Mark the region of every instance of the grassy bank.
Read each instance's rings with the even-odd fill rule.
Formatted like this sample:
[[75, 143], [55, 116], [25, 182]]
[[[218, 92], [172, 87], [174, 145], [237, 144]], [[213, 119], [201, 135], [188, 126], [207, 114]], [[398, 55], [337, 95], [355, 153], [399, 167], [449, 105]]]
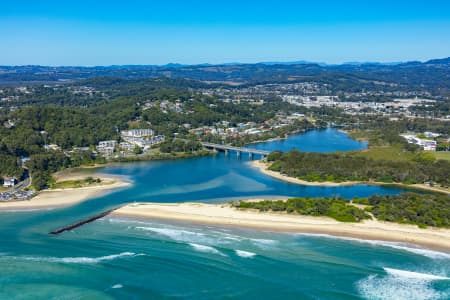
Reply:
[[[450, 184], [450, 160], [437, 160], [434, 152], [420, 150], [416, 145], [409, 144], [401, 137], [394, 133], [375, 131], [353, 132], [353, 135], [364, 136], [369, 140], [369, 148], [364, 150], [350, 152], [321, 154], [323, 153], [305, 153], [294, 150], [285, 153], [279, 152], [272, 152], [267, 159], [272, 163], [269, 169], [294, 178], [309, 182], [332, 182], [336, 183], [349, 182], [386, 183], [412, 185], [422, 189], [427, 183], [434, 188], [441, 187], [444, 193]], [[438, 154], [438, 156], [445, 158], [446, 154]]]
[[443, 160], [450, 161], [450, 151], [438, 151], [434, 153], [435, 157], [439, 160]]
[[56, 181], [55, 183], [51, 184], [50, 189], [61, 189], [74, 188], [78, 188], [90, 186], [102, 185], [110, 183], [113, 183], [113, 181], [105, 181], [100, 178], [95, 178], [90, 176], [83, 179], [76, 179], [70, 180]]

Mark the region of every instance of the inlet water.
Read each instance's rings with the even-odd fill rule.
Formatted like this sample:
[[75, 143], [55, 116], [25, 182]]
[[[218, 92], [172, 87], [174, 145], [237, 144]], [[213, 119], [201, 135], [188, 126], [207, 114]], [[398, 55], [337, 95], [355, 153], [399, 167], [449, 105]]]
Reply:
[[[112, 217], [99, 220], [58, 236], [50, 236], [46, 232], [118, 204], [136, 201], [176, 202], [183, 201], [221, 202], [236, 198], [275, 196], [326, 196], [339, 195], [345, 197], [400, 193], [403, 189], [363, 185], [347, 187], [309, 187], [286, 183], [267, 176], [252, 168], [247, 157], [226, 156], [222, 155], [175, 161], [146, 162], [114, 165], [103, 168], [97, 172], [126, 176], [133, 182], [133, 186], [67, 208], [28, 212], [1, 212], [0, 218], [0, 299], [206, 299], [247, 299], [251, 298], [270, 299], [449, 299], [450, 292], [450, 254], [402, 244], [334, 238], [322, 235], [286, 234], [147, 220], [134, 220]], [[274, 142], [252, 146], [270, 150], [295, 148], [307, 151], [305, 138], [316, 140], [321, 152], [359, 149], [366, 146], [334, 130], [316, 131], [292, 137], [282, 142]], [[343, 138], [324, 146], [326, 142], [342, 135]]]

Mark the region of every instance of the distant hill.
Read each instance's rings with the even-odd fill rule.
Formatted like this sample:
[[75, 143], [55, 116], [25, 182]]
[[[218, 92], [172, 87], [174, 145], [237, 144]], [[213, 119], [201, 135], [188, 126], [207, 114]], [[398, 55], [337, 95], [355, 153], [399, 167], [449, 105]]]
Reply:
[[446, 58], [440, 59], [433, 59], [426, 62], [424, 63], [427, 64], [434, 64], [447, 65], [447, 67], [450, 63], [450, 57]]
[[416, 87], [428, 87], [436, 89], [449, 89], [450, 83], [450, 57], [441, 59], [434, 59], [424, 62], [411, 62], [387, 64], [381, 63], [350, 63], [338, 65], [328, 65], [303, 61], [289, 62], [267, 62], [252, 64], [243, 64], [239, 63], [215, 65], [206, 64], [196, 65], [187, 65], [172, 63], [163, 66], [149, 65], [98, 66], [92, 67], [63, 66], [59, 67], [39, 66], [0, 66], [0, 84], [19, 83], [72, 81], [98, 77], [112, 77], [126, 79], [140, 79], [161, 77], [174, 78], [181, 78], [211, 82], [228, 82], [247, 83], [270, 82], [287, 82], [313, 80], [329, 80], [339, 78], [356, 78], [364, 80], [374, 80]]

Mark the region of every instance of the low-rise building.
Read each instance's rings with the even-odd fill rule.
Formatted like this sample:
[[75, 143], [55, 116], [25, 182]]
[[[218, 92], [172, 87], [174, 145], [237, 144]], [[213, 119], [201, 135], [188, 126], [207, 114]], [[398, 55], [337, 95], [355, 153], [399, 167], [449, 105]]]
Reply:
[[105, 141], [101, 141], [99, 142], [97, 147], [96, 148], [98, 152], [105, 156], [111, 156], [113, 153], [117, 144], [117, 141], [113, 140], [109, 140]]
[[109, 140], [105, 141], [101, 141], [98, 143], [98, 147], [115, 147], [117, 143], [117, 141], [113, 140]]
[[9, 187], [14, 187], [16, 183], [16, 179], [12, 177], [6, 177], [8, 178], [4, 178], [3, 186], [8, 188]]
[[408, 135], [406, 134], [401, 136], [407, 140], [408, 143], [415, 144], [421, 147], [422, 147], [423, 150], [430, 151], [436, 151], [437, 143], [435, 140], [432, 140], [419, 138], [414, 135]]
[[155, 144], [163, 142], [165, 139], [165, 137], [161, 135], [157, 136], [154, 135], [154, 131], [151, 129], [132, 129], [130, 130], [125, 130], [121, 132], [121, 137], [124, 141], [124, 142], [129, 144], [123, 144], [123, 149], [129, 149], [132, 147], [133, 150], [136, 145], [144, 149], [148, 148]]
[[154, 131], [151, 129], [132, 129], [128, 130], [125, 130], [121, 131], [121, 136], [124, 137], [143, 137], [152, 136], [154, 135]]
[[132, 144], [128, 142], [122, 142], [119, 144], [119, 148], [126, 151], [133, 151], [135, 149], [135, 145]]
[[58, 145], [54, 144], [46, 144], [43, 146], [46, 151], [50, 151], [51, 150], [56, 151], [60, 150], [60, 147]]
[[90, 151], [90, 148], [88, 147], [73, 147], [73, 150], [76, 151]]

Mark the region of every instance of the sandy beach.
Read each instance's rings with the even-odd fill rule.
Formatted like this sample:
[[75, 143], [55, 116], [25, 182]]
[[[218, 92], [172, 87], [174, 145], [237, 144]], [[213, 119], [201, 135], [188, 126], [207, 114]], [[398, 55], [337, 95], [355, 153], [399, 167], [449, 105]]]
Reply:
[[407, 185], [399, 183], [370, 182], [358, 181], [332, 182], [328, 181], [320, 182], [312, 182], [303, 180], [285, 175], [278, 172], [269, 170], [268, 168], [269, 164], [260, 160], [250, 161], [251, 166], [255, 167], [263, 173], [277, 179], [292, 183], [301, 185], [314, 186], [336, 187], [337, 186], [348, 186], [361, 184], [384, 185], [393, 185], [402, 187], [406, 188], [423, 190], [442, 193], [450, 194], [450, 189], [440, 188], [442, 187], [431, 186], [424, 184], [415, 184]]
[[321, 182], [312, 182], [288, 176], [268, 169], [269, 164], [261, 160], [255, 160], [250, 162], [250, 165], [258, 169], [263, 173], [272, 177], [278, 179], [288, 182], [302, 185], [315, 186], [325, 186], [329, 187], [338, 186], [346, 186], [360, 184], [364, 184], [364, 182], [353, 181], [343, 182], [338, 182], [340, 183], [327, 181]]
[[[118, 177], [106, 177], [102, 175], [95, 174], [95, 178], [101, 178], [102, 184], [76, 188], [54, 189], [44, 190], [39, 192], [38, 195], [30, 199], [31, 200], [20, 201], [0, 202], [0, 211], [27, 210], [46, 209], [71, 205], [96, 197], [115, 189], [126, 187], [131, 185], [131, 183], [125, 181]], [[73, 180], [87, 177], [79, 174], [73, 174], [71, 175], [57, 178], [60, 180]]]
[[293, 215], [282, 213], [263, 213], [253, 210], [239, 210], [226, 204], [180, 203], [175, 204], [141, 203], [136, 203], [125, 206], [114, 212], [113, 216], [145, 218], [150, 218], [213, 225], [287, 232], [312, 233], [329, 234], [335, 236], [349, 237], [372, 240], [379, 240], [411, 243], [433, 248], [450, 250], [450, 230], [434, 228], [421, 229], [416, 226], [368, 220], [358, 223], [343, 223], [327, 217], [316, 217]]

